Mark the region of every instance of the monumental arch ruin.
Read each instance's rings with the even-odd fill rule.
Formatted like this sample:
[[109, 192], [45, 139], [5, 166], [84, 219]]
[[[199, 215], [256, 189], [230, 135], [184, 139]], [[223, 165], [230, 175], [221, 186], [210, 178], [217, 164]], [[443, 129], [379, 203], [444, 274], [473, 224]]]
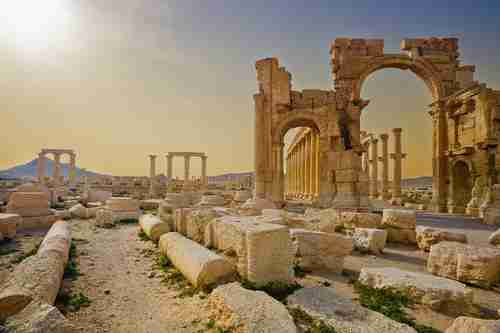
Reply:
[[68, 149], [42, 149], [38, 155], [37, 166], [38, 181], [39, 179], [40, 184], [44, 184], [47, 171], [47, 166], [46, 155], [51, 154], [54, 156], [54, 164], [53, 175], [52, 177], [55, 185], [61, 185], [63, 176], [61, 172], [61, 155], [66, 154], [70, 155], [70, 167], [69, 171], [68, 178], [70, 184], [75, 184], [76, 176], [76, 155], [74, 150]]
[[[319, 139], [319, 201], [325, 206], [329, 205], [355, 208], [360, 205], [359, 197], [366, 194], [366, 179], [362, 177], [360, 156], [363, 151], [360, 135], [360, 115], [370, 101], [361, 99], [362, 85], [368, 76], [374, 72], [386, 68], [393, 68], [411, 71], [424, 81], [433, 99], [428, 114], [432, 117], [433, 135], [433, 207], [434, 211], [469, 212], [475, 215], [481, 206], [488, 205], [488, 191], [496, 181], [496, 169], [500, 162], [497, 158], [500, 114], [500, 92], [473, 80], [474, 66], [460, 64], [457, 38], [428, 38], [406, 39], [401, 42], [401, 53], [393, 54], [384, 53], [384, 41], [380, 39], [362, 39], [336, 38], [332, 44], [330, 50], [334, 90], [313, 90], [293, 91], [291, 85], [291, 74], [279, 65], [278, 58], [268, 58], [256, 61], [256, 67], [259, 92], [254, 95], [255, 107], [255, 150], [256, 196], [265, 197], [277, 202], [284, 201], [283, 137], [287, 130], [294, 127], [309, 127], [318, 133]], [[392, 155], [395, 160], [404, 157]]]

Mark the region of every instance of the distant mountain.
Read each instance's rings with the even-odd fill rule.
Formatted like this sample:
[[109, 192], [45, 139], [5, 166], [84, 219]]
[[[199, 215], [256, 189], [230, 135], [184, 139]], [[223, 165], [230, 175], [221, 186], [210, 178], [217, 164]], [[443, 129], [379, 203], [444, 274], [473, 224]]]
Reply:
[[[35, 159], [25, 164], [16, 166], [6, 170], [0, 171], [0, 178], [5, 179], [19, 179], [23, 178], [32, 179], [37, 179], [37, 167], [38, 159]], [[76, 167], [76, 173], [77, 177], [82, 176], [84, 173], [88, 176], [98, 176], [102, 174], [86, 170], [85, 173], [81, 168]], [[52, 160], [47, 158], [47, 168], [46, 166], [47, 171], [46, 175], [52, 176], [55, 162]], [[66, 177], [68, 176], [69, 168], [69, 163], [61, 163], [61, 170], [62, 174]]]
[[243, 172], [239, 173], [230, 173], [214, 176], [209, 176], [208, 178], [208, 182], [211, 183], [221, 182], [232, 181], [237, 181], [244, 178], [249, 177], [254, 177], [254, 172]]
[[402, 181], [402, 187], [404, 188], [425, 187], [432, 187], [432, 177], [430, 176], [422, 176], [420, 177], [404, 179]]

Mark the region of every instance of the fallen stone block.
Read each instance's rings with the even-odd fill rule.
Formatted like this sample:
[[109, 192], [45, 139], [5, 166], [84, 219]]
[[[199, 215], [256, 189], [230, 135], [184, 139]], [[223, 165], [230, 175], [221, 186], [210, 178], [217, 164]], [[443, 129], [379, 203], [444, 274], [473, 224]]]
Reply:
[[171, 207], [172, 211], [173, 210], [177, 208], [182, 208], [189, 207], [191, 202], [191, 200], [190, 196], [185, 193], [167, 193], [164, 200], [160, 205], [167, 207]]
[[6, 324], [7, 328], [17, 333], [70, 333], [77, 332], [76, 328], [64, 317], [56, 307], [45, 303], [32, 302], [22, 310], [22, 311], [8, 319]]
[[110, 191], [98, 190], [89, 190], [86, 194], [86, 200], [89, 202], [100, 202], [105, 203], [108, 199], [112, 198], [112, 194]]
[[355, 228], [352, 238], [353, 238], [354, 247], [359, 251], [364, 253], [381, 254], [385, 246], [387, 238], [387, 231], [379, 229], [361, 228]]
[[452, 324], [444, 333], [500, 333], [500, 320], [490, 320], [480, 319], [468, 317], [459, 317], [454, 320]]
[[406, 229], [415, 229], [416, 225], [416, 213], [414, 210], [404, 209], [383, 209], [382, 224], [383, 228]]
[[48, 195], [44, 192], [13, 192], [10, 197], [6, 210], [6, 213], [17, 214], [23, 217], [35, 217], [49, 215], [51, 214], [50, 209], [50, 205]]
[[206, 229], [206, 246], [213, 247], [226, 253], [232, 253], [238, 272], [240, 276], [256, 284], [266, 284], [273, 281], [279, 281], [287, 283], [292, 281], [294, 276], [293, 269], [293, 254], [291, 241], [287, 227], [281, 225], [257, 222], [256, 217], [232, 216], [223, 216], [212, 221]]
[[298, 265], [305, 269], [327, 269], [337, 273], [343, 270], [344, 257], [352, 253], [353, 247], [353, 243], [352, 239], [341, 234], [318, 232], [301, 229], [290, 229], [290, 233], [294, 245], [297, 250], [295, 254], [299, 259]]
[[106, 201], [106, 207], [111, 210], [120, 212], [127, 211], [139, 211], [140, 207], [139, 205], [139, 201], [128, 197], [112, 197], [107, 200]]
[[150, 214], [146, 214], [141, 216], [139, 220], [139, 224], [144, 233], [152, 240], [156, 242], [164, 234], [171, 231], [170, 227], [168, 223], [164, 222], [159, 218], [155, 216]]
[[500, 250], [492, 248], [475, 246], [454, 242], [449, 242], [445, 241], [432, 246], [431, 247], [427, 263], [427, 270], [432, 274], [483, 287], [487, 288], [500, 280]]
[[41, 229], [50, 228], [57, 219], [58, 218], [54, 215], [46, 215], [48, 216], [30, 217], [23, 217], [17, 228], [18, 230]]
[[245, 289], [237, 283], [230, 283], [216, 288], [211, 294], [208, 299], [207, 311], [209, 312], [209, 318], [215, 321], [221, 327], [228, 330], [232, 328], [241, 333], [266, 332], [269, 333], [290, 333], [297, 332], [297, 329], [292, 318], [284, 305], [261, 291], [254, 291]]
[[245, 203], [241, 205], [239, 209], [239, 213], [244, 216], [254, 216], [261, 215], [263, 209], [275, 209], [277, 208], [275, 204], [270, 200], [261, 198], [249, 198]]
[[384, 227], [384, 229], [387, 233], [387, 242], [407, 244], [416, 244], [416, 233], [415, 229], [403, 229], [388, 227]]
[[161, 235], [159, 243], [160, 252], [168, 257], [176, 268], [178, 268], [189, 281], [196, 287], [209, 285], [228, 281], [235, 277], [236, 272], [234, 265], [224, 258], [214, 253], [197, 243], [187, 238], [176, 232], [172, 232]]
[[336, 294], [332, 288], [324, 287], [313, 287], [309, 288], [302, 288], [287, 298], [287, 306], [292, 309], [299, 308], [315, 319], [324, 321], [328, 325], [340, 332], [359, 333], [417, 333], [414, 329], [404, 324], [399, 323], [377, 312], [368, 309]]
[[389, 288], [403, 292], [416, 302], [428, 306], [437, 311], [453, 314], [458, 314], [472, 308], [473, 304], [473, 291], [465, 285], [456, 281], [423, 273], [405, 271], [396, 268], [388, 267], [382, 268], [362, 268], [359, 278], [359, 282], [370, 287], [378, 289]]
[[107, 228], [105, 227], [112, 227], [114, 226], [114, 222], [113, 213], [111, 210], [105, 208], [101, 208], [97, 210], [96, 215], [96, 226]]
[[73, 218], [83, 219], [87, 219], [89, 218], [88, 213], [88, 209], [84, 206], [81, 204], [77, 204], [69, 209], [69, 212]]
[[219, 195], [203, 195], [201, 198], [200, 202], [196, 205], [199, 207], [207, 207], [224, 206], [225, 204], [225, 200], [223, 196]]
[[337, 215], [336, 223], [341, 225], [345, 228], [349, 229], [362, 228], [379, 228], [381, 224], [382, 217], [380, 215], [371, 213], [349, 212], [343, 212]]
[[490, 244], [495, 246], [500, 247], [500, 229], [495, 232], [491, 234], [488, 240]]
[[71, 219], [71, 214], [68, 209], [60, 210], [53, 209], [51, 210], [57, 220], [67, 220]]
[[233, 199], [236, 203], [243, 203], [250, 199], [251, 199], [252, 195], [250, 191], [235, 191]]
[[141, 200], [140, 203], [140, 208], [146, 210], [156, 210], [159, 208], [160, 204], [163, 200], [157, 199], [149, 199], [145, 200]]
[[20, 215], [16, 214], [6, 214], [0, 213], [0, 233], [2, 233], [4, 237], [9, 239], [13, 239], [15, 238], [18, 227], [22, 222], [22, 218]]
[[446, 231], [423, 226], [418, 226], [416, 229], [416, 240], [419, 248], [424, 251], [428, 252], [431, 246], [438, 243], [443, 241], [447, 241], [463, 243], [467, 243], [467, 237], [465, 234]]

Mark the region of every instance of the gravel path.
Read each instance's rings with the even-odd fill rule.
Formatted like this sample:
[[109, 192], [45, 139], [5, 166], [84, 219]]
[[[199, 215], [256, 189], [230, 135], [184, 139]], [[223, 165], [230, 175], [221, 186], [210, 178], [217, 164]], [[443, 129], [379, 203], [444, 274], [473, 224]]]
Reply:
[[179, 292], [161, 284], [161, 272], [155, 271], [155, 277], [150, 277], [155, 255], [146, 255], [141, 251], [148, 249], [156, 251], [155, 246], [150, 242], [140, 241], [137, 236], [138, 227], [134, 225], [122, 225], [113, 229], [93, 228], [93, 221], [72, 221], [73, 238], [89, 241], [77, 241], [79, 269], [83, 275], [71, 282], [66, 281], [64, 287], [70, 289], [72, 293], [81, 292], [91, 300], [90, 306], [81, 308], [78, 312], [65, 314], [74, 324], [79, 326], [81, 332], [132, 332], [136, 333], [157, 332], [200, 332], [205, 328], [203, 315], [205, 311], [200, 311], [205, 305], [205, 300], [196, 295], [192, 297], [176, 298]]

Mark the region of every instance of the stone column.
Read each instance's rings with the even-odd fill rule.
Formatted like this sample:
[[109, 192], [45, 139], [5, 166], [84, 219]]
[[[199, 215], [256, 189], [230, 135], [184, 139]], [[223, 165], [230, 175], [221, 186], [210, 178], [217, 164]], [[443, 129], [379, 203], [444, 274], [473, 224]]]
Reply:
[[201, 157], [202, 161], [202, 170], [201, 175], [202, 179], [201, 179], [203, 186], [207, 186], [208, 182], [207, 177], [207, 156], [203, 156]]
[[152, 183], [153, 179], [156, 175], [156, 159], [157, 155], [149, 155], [150, 161], [150, 177]]
[[311, 130], [310, 147], [310, 152], [311, 150], [310, 156], [311, 160], [310, 175], [310, 195], [312, 199], [314, 199], [316, 195], [316, 166], [317, 162], [316, 157], [316, 134], [314, 130]]
[[53, 180], [55, 185], [60, 185], [61, 171], [61, 167], [60, 160], [61, 154], [59, 153], [54, 153], [54, 161]]
[[310, 192], [311, 178], [310, 180], [311, 160], [310, 156], [311, 154], [310, 147], [311, 149], [310, 140], [310, 132], [307, 132], [303, 138], [305, 153], [305, 190], [304, 192], [306, 197], [309, 197], [311, 193]]
[[301, 166], [301, 197], [303, 197], [305, 193], [306, 186], [306, 179], [305, 175], [306, 171], [306, 153], [304, 141], [301, 138], [300, 142], [301, 152], [301, 162], [300, 160]]
[[370, 162], [370, 198], [375, 199], [378, 197], [378, 139], [373, 136], [370, 139], [370, 146], [371, 150], [370, 154], [371, 154], [369, 162]]
[[363, 146], [364, 150], [362, 154], [363, 170], [363, 171], [369, 179], [369, 141], [368, 141], [363, 144]]
[[187, 182], [189, 181], [190, 173], [190, 157], [189, 155], [185, 155], [184, 158], [184, 181]]
[[316, 162], [315, 169], [315, 193], [317, 197], [319, 197], [320, 191], [320, 134], [321, 133], [317, 132], [315, 138], [315, 158]]
[[40, 184], [44, 184], [45, 180], [46, 172], [46, 158], [44, 153], [39, 153], [38, 156], [37, 165], [38, 179]]
[[167, 164], [167, 176], [168, 180], [171, 180], [172, 178], [172, 174], [173, 158], [174, 156], [169, 154], [167, 156], [166, 154]]
[[70, 156], [70, 164], [68, 176], [68, 180], [70, 185], [74, 185], [76, 180], [76, 155], [73, 153], [71, 153]]
[[382, 179], [380, 195], [380, 199], [384, 200], [388, 200], [390, 198], [389, 191], [389, 178], [388, 174], [389, 174], [388, 170], [389, 166], [388, 143], [388, 134], [384, 133], [379, 135], [379, 137], [382, 143], [382, 156], [378, 158], [381, 163], [382, 167]]
[[297, 191], [296, 188], [297, 184], [297, 180], [296, 175], [297, 177], [296, 158], [296, 151], [294, 146], [291, 152], [292, 160], [292, 194], [295, 195]]
[[402, 153], [401, 135], [402, 129], [400, 128], [393, 128], [394, 144], [394, 153], [391, 154], [391, 158], [394, 160], [393, 165], [393, 170], [392, 193], [392, 200], [401, 200], [401, 190], [402, 168], [402, 161], [407, 155]]

